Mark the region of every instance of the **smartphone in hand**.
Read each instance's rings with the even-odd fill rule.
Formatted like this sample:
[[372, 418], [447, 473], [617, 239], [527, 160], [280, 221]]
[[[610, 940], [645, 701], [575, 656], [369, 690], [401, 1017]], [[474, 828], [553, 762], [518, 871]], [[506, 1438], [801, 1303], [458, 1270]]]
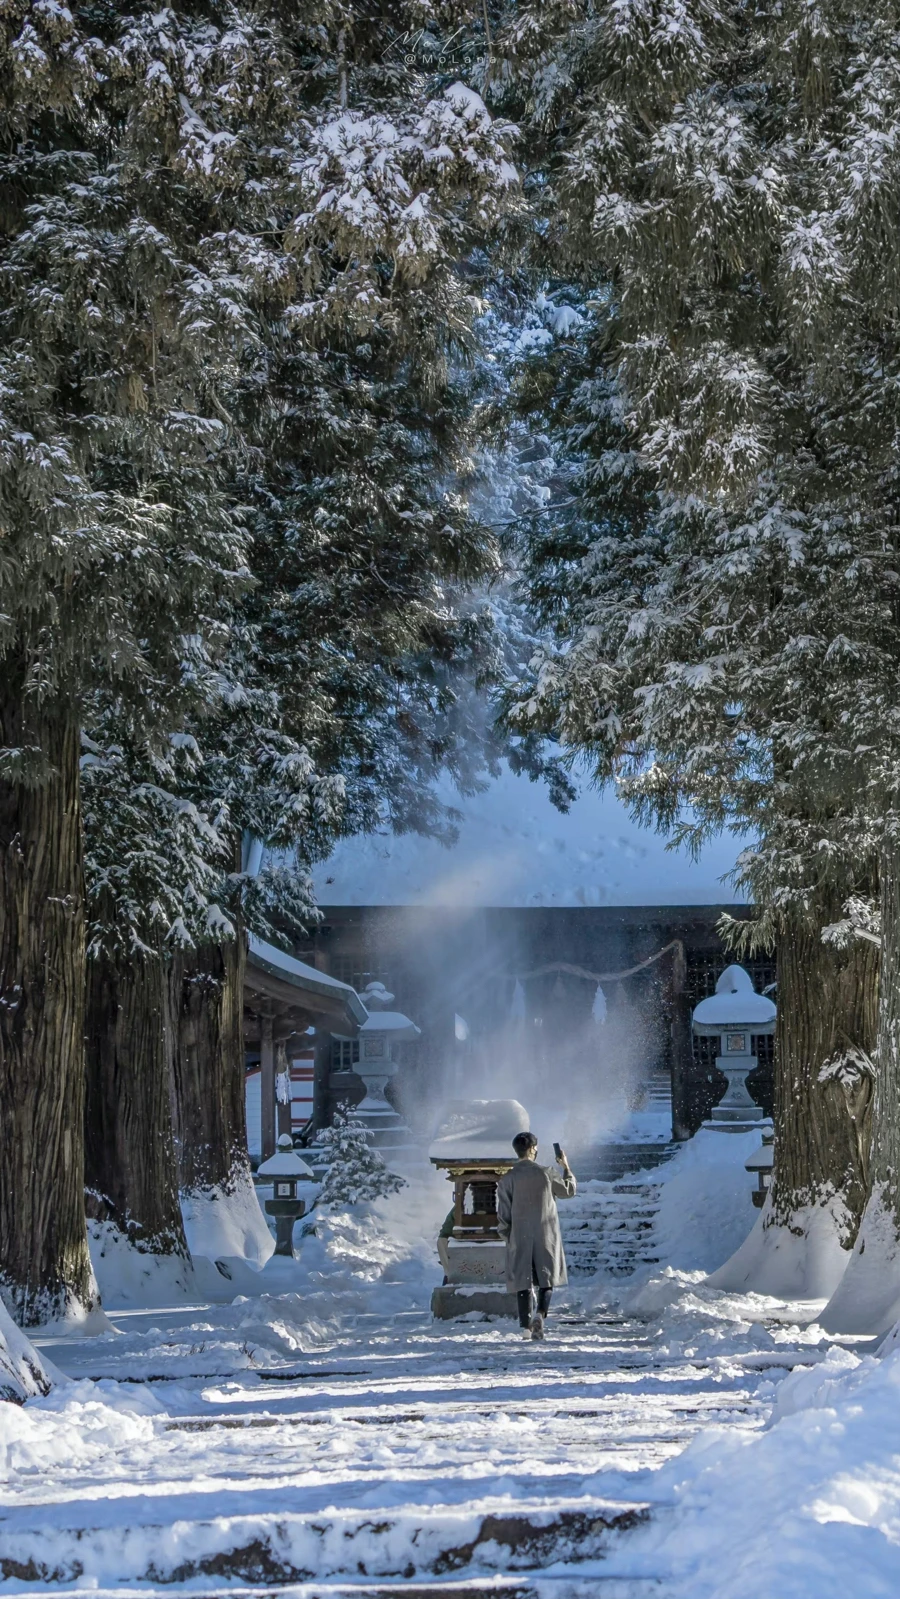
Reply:
[[564, 1159], [563, 1151], [559, 1142], [554, 1142], [553, 1146], [555, 1157], [558, 1163]]

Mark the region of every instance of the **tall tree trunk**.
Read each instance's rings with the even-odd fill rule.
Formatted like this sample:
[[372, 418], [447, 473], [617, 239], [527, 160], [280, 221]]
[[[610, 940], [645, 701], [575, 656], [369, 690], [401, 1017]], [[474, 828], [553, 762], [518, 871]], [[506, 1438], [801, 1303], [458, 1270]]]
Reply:
[[872, 1087], [869, 1060], [874, 1049], [878, 1006], [878, 949], [862, 940], [843, 951], [821, 941], [821, 927], [838, 918], [838, 907], [823, 907], [817, 919], [792, 917], [784, 922], [779, 934], [775, 1074], [775, 1166], [769, 1199], [754, 1229], [741, 1249], [710, 1279], [716, 1287], [760, 1291], [794, 1298], [820, 1297], [833, 1291], [843, 1274], [859, 1228], [867, 1196]]
[[822, 943], [820, 927], [798, 920], [784, 928], [778, 944], [778, 1014], [776, 1024], [775, 1164], [768, 1225], [792, 1227], [801, 1211], [828, 1203], [837, 1195], [841, 1205], [840, 1244], [846, 1250], [854, 1244], [868, 1196], [872, 1079], [867, 1063], [874, 1053], [878, 1019], [879, 953], [876, 945], [859, 939], [846, 951]]
[[79, 804], [79, 727], [71, 714], [47, 712], [29, 726], [23, 716], [24, 674], [9, 657], [0, 664], [0, 745], [7, 753], [40, 746], [48, 759], [49, 775], [35, 787], [0, 775], [0, 1195], [0, 1289], [15, 1317], [26, 1325], [87, 1311], [97, 1301], [87, 1244], [83, 1198], [84, 1000], [85, 958], [81, 820]]
[[243, 1021], [243, 994], [246, 946], [242, 933], [236, 939], [219, 946], [207, 946], [186, 957], [178, 994], [180, 1024], [173, 1079], [173, 1103], [183, 1211], [191, 1252], [216, 1258], [241, 1255], [262, 1266], [275, 1247], [254, 1191], [247, 1147]]
[[880, 893], [882, 922], [879, 1007], [874, 1096], [869, 1198], [849, 1266], [820, 1320], [830, 1332], [880, 1333], [900, 1321], [900, 846], [890, 841], [883, 850]]
[[90, 1214], [101, 1220], [112, 1222], [134, 1247], [147, 1254], [188, 1256], [179, 1201], [170, 1098], [171, 1057], [174, 1052], [166, 967], [161, 957], [115, 963], [102, 957], [88, 962], [86, 1122], [85, 1126], [86, 1184]]
[[179, 1043], [175, 1053], [173, 1101], [180, 1186], [183, 1192], [228, 1185], [236, 1166], [248, 1169], [243, 1024], [243, 990], [246, 942], [240, 937], [224, 944], [204, 946], [185, 957], [180, 974], [179, 1014]]

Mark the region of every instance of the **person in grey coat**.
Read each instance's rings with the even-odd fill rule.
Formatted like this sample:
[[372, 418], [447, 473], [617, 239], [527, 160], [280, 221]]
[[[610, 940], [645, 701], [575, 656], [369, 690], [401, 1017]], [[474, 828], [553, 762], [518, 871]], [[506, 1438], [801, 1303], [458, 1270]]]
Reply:
[[[516, 1164], [500, 1179], [497, 1191], [498, 1232], [506, 1242], [506, 1276], [508, 1290], [517, 1294], [520, 1330], [525, 1337], [542, 1338], [553, 1287], [567, 1283], [566, 1263], [560, 1232], [556, 1199], [575, 1196], [576, 1182], [564, 1153], [560, 1152], [561, 1180], [549, 1169], [536, 1164], [538, 1141], [533, 1133], [523, 1132], [514, 1137], [513, 1147], [518, 1157]], [[533, 1286], [538, 1288], [537, 1310], [534, 1314]]]

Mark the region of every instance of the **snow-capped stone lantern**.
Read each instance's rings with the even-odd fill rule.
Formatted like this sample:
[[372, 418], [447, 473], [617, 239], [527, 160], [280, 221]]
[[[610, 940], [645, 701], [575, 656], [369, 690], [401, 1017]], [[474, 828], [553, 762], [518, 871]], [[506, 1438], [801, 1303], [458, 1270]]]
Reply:
[[404, 1014], [387, 1008], [395, 997], [379, 982], [371, 982], [360, 996], [370, 1014], [359, 1028], [359, 1061], [354, 1068], [367, 1088], [365, 1098], [355, 1108], [354, 1119], [366, 1127], [376, 1148], [384, 1149], [408, 1141], [409, 1132], [402, 1118], [387, 1101], [385, 1094], [386, 1084], [397, 1071], [400, 1063], [396, 1055], [397, 1044], [420, 1036], [420, 1029]]
[[762, 1109], [754, 1103], [746, 1087], [746, 1077], [759, 1064], [752, 1048], [752, 1037], [773, 1033], [777, 1008], [772, 1000], [754, 990], [750, 976], [742, 966], [732, 963], [719, 977], [715, 993], [699, 1003], [694, 1010], [692, 1020], [693, 1031], [700, 1036], [719, 1036], [720, 1051], [715, 1064], [728, 1080], [727, 1090], [703, 1126], [723, 1132], [743, 1132], [753, 1130], [764, 1120]]
[[258, 1176], [273, 1180], [274, 1198], [265, 1202], [265, 1212], [276, 1220], [276, 1255], [293, 1257], [293, 1230], [295, 1222], [306, 1213], [305, 1200], [297, 1195], [298, 1182], [315, 1179], [312, 1170], [294, 1151], [291, 1135], [283, 1134], [278, 1137], [276, 1153], [258, 1166]]

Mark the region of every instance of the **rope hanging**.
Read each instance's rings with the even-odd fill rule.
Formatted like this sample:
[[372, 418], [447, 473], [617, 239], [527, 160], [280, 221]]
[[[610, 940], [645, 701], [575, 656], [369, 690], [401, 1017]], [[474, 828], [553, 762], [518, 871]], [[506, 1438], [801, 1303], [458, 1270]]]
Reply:
[[682, 939], [673, 939], [659, 950], [630, 968], [616, 972], [592, 972], [580, 966], [564, 962], [554, 962], [521, 975], [517, 981], [524, 982], [554, 973], [566, 972], [571, 975], [600, 984], [621, 981], [646, 969], [658, 961], [672, 950], [679, 952], [681, 961], [684, 962], [684, 948]]

